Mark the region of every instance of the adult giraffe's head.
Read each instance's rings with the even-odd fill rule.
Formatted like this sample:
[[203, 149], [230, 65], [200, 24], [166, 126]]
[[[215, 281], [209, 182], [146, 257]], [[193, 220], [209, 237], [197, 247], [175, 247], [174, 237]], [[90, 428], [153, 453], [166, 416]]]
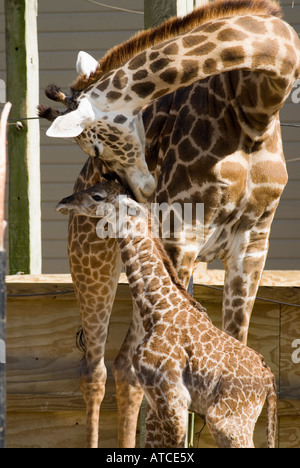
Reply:
[[[99, 106], [99, 99], [102, 91], [101, 84], [97, 87], [89, 87], [79, 90], [72, 87], [70, 96], [66, 96], [56, 85], [49, 85], [46, 90], [46, 94], [49, 99], [62, 103], [68, 108], [65, 112], [60, 112], [49, 107], [39, 105], [39, 116], [52, 121], [51, 125], [47, 132], [48, 137], [67, 138], [74, 138], [78, 145], [91, 157], [99, 157], [110, 175], [114, 176], [124, 185], [129, 188], [139, 202], [145, 202], [155, 189], [155, 181], [150, 173], [145, 160], [145, 135], [141, 109], [132, 109], [132, 106], [117, 106], [113, 109]], [[78, 73], [85, 76], [86, 81], [99, 67], [99, 63], [92, 57], [84, 52], [79, 52], [76, 68]]]

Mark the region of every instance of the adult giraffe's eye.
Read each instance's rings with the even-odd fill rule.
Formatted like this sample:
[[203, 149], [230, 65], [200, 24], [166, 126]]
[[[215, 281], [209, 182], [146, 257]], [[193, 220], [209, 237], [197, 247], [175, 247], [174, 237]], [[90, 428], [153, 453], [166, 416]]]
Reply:
[[103, 200], [103, 199], [100, 195], [96, 194], [97, 195], [93, 195], [92, 197], [94, 201], [99, 202]]

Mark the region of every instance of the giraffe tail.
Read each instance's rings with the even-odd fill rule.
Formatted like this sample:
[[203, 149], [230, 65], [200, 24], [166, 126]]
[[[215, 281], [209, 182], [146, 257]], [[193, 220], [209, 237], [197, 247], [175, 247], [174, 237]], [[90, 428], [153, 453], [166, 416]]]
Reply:
[[277, 417], [277, 395], [275, 378], [272, 373], [272, 379], [270, 382], [266, 399], [267, 401], [267, 436], [268, 448], [275, 448], [276, 439]]

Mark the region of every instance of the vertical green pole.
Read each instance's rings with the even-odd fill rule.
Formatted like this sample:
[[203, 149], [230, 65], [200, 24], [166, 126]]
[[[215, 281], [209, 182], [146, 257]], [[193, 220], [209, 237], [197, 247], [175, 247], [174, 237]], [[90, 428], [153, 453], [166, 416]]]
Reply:
[[26, 120], [37, 116], [36, 109], [39, 99], [39, 94], [37, 32], [37, 0], [5, 0], [6, 38], [7, 98], [12, 104], [11, 119], [22, 122], [22, 127], [10, 126], [8, 133], [9, 183], [9, 258], [10, 274], [15, 274], [20, 271], [26, 274], [32, 273], [37, 274], [41, 273], [41, 229], [40, 194], [39, 120]]

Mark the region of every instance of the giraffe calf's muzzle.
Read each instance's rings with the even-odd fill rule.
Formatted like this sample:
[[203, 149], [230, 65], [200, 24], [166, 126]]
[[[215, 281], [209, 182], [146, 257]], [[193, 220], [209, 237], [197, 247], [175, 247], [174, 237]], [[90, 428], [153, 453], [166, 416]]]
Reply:
[[63, 199], [58, 203], [56, 207], [56, 211], [64, 215], [68, 215], [74, 208], [72, 204], [72, 202], [73, 196], [71, 196]]

